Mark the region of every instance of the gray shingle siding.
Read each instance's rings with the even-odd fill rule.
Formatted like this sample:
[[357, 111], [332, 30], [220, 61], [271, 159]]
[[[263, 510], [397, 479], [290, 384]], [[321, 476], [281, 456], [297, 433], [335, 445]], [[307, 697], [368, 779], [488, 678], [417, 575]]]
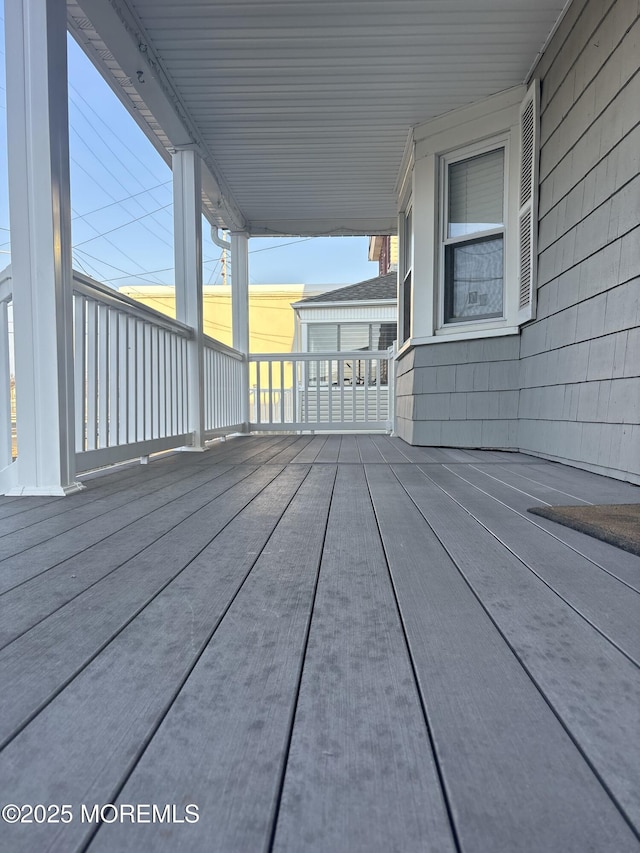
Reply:
[[[636, 0], [574, 0], [535, 71], [541, 82], [541, 128], [537, 318], [522, 328], [520, 337], [428, 345], [416, 348], [412, 368], [403, 371], [399, 385], [398, 432], [413, 443], [515, 448], [640, 483], [640, 126], [639, 105], [640, 5]], [[456, 366], [446, 391], [438, 387], [437, 370], [440, 365]]]

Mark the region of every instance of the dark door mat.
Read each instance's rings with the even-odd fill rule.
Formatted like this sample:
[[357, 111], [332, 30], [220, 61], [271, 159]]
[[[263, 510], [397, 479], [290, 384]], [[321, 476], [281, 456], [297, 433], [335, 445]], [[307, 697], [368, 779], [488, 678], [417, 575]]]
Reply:
[[559, 506], [530, 508], [528, 512], [551, 520], [592, 536], [636, 555], [640, 556], [640, 504], [623, 504], [621, 505]]

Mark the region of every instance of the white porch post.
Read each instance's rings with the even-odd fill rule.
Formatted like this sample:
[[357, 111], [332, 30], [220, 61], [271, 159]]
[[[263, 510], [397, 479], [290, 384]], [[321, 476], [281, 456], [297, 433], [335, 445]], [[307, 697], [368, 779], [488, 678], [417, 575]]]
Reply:
[[172, 159], [174, 202], [174, 240], [175, 264], [176, 318], [194, 329], [194, 336], [188, 345], [187, 370], [188, 415], [188, 430], [194, 435], [191, 450], [204, 450], [204, 373], [202, 239], [201, 160], [196, 150], [182, 149], [174, 152]]
[[[231, 232], [232, 300], [232, 344], [234, 348], [247, 356], [249, 352], [249, 297], [248, 288], [249, 282], [248, 235], [244, 232]], [[249, 415], [249, 366], [246, 360], [243, 365], [242, 378], [242, 420], [248, 431]]]
[[8, 149], [14, 321], [18, 452], [17, 484], [11, 494], [65, 495], [83, 488], [75, 480], [74, 394], [73, 389], [71, 224], [69, 179], [66, 0], [10, 0], [5, 6]]

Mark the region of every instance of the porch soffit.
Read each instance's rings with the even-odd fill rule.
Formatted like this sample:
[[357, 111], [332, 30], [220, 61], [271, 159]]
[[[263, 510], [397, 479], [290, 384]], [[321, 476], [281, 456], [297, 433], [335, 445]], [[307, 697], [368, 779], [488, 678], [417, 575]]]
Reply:
[[69, 28], [166, 160], [172, 147], [194, 143], [205, 159], [205, 205], [210, 221], [254, 234], [378, 234], [395, 232], [397, 211], [395, 188], [409, 130], [415, 125], [523, 82], [536, 57], [563, 10], [565, 0], [381, 0], [187, 0], [68, 0]]

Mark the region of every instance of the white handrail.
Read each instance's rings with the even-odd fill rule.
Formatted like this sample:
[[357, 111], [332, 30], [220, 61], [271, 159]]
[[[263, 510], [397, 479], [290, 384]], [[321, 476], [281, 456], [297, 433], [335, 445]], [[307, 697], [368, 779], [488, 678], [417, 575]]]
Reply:
[[227, 355], [239, 361], [245, 361], [245, 356], [241, 352], [207, 335], [203, 335], [203, 338], [205, 346], [210, 349]]
[[189, 338], [193, 338], [193, 332], [190, 327], [111, 288], [83, 274], [73, 271], [73, 286], [74, 292], [82, 294], [97, 302], [104, 304], [153, 324]]
[[274, 354], [271, 353], [249, 354], [248, 358], [250, 362], [275, 362], [286, 361], [309, 362], [333, 360], [364, 360], [387, 359], [389, 354], [387, 350], [359, 350], [355, 351], [343, 351], [278, 353]]

